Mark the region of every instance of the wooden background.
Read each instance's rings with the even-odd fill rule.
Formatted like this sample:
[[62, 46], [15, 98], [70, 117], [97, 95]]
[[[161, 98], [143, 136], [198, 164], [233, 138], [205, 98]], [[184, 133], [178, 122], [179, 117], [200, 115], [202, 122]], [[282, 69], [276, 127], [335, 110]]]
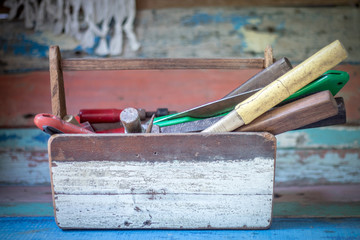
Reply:
[[[275, 2], [275, 7], [268, 3], [262, 6], [238, 5], [229, 0], [219, 7], [219, 1], [207, 1], [195, 6], [187, 0], [174, 6], [170, 1], [139, 1], [135, 29], [142, 46], [138, 52], [131, 52], [128, 45], [124, 44], [124, 58], [155, 58], [178, 57], [213, 58], [222, 57], [262, 57], [265, 45], [273, 45], [275, 58], [286, 57], [295, 65], [337, 38], [345, 45], [350, 57], [335, 69], [346, 71], [350, 74], [350, 81], [338, 95], [344, 97], [348, 120], [347, 125], [289, 132], [279, 135], [275, 180], [275, 194], [274, 217], [326, 217], [360, 216], [360, 64], [360, 12], [357, 1], [335, 1], [325, 4], [321, 1], [306, 1], [313, 6], [305, 6], [298, 2], [291, 6]], [[49, 32], [36, 32], [25, 29], [22, 21], [0, 20], [0, 185], [0, 216], [53, 216], [50, 197], [47, 145], [48, 136], [34, 127], [32, 121], [34, 113], [51, 112], [48, 65], [48, 45], [59, 45], [64, 57], [81, 57], [92, 56], [93, 48], [85, 52], [79, 51], [79, 44], [73, 39], [63, 36], [55, 36]], [[123, 108], [130, 106], [154, 110], [160, 106], [179, 111], [222, 97], [261, 69], [246, 70], [202, 70], [148, 71], [68, 72], [64, 74], [68, 113], [75, 114], [82, 108], [112, 107]]]

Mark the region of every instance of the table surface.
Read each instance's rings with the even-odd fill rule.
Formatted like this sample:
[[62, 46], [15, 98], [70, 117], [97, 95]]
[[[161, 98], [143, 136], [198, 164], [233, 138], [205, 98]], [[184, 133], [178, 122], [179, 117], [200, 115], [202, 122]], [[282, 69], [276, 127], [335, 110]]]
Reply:
[[62, 230], [57, 227], [53, 217], [2, 217], [0, 220], [0, 238], [3, 239], [90, 239], [238, 239], [242, 238], [261, 239], [308, 239], [360, 239], [360, 218], [274, 218], [271, 228], [267, 230]]

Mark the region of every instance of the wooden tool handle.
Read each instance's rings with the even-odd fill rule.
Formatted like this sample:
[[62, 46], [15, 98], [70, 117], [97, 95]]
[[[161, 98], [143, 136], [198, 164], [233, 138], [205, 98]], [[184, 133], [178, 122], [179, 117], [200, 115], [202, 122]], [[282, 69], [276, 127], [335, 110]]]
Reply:
[[344, 100], [342, 97], [337, 97], [336, 99], [335, 97], [336, 104], [337, 102], [338, 113], [335, 115], [319, 121], [303, 126], [297, 129], [304, 129], [321, 127], [337, 125], [346, 123], [346, 110]]
[[235, 130], [236, 131], [260, 132], [265, 131], [269, 132], [275, 135], [301, 127], [321, 120], [336, 115], [338, 111], [338, 108], [335, 99], [329, 91], [323, 91], [304, 98], [267, 112], [262, 115], [248, 125], [243, 126]]
[[[203, 132], [213, 132], [232, 131], [244, 124], [248, 124], [256, 118], [288, 97], [321, 75], [321, 74], [335, 66], [347, 57], [347, 52], [340, 42], [341, 41], [336, 40], [316, 53], [293, 69], [286, 73], [275, 81], [236, 106], [234, 111], [226, 116], [221, 120]], [[237, 117], [233, 112], [237, 113], [239, 117]], [[242, 121], [238, 121], [240, 117]]]
[[60, 51], [58, 46], [50, 46], [49, 51], [49, 64], [50, 78], [51, 96], [52, 110], [52, 114], [62, 119], [67, 114], [65, 96], [64, 84], [63, 77], [61, 62], [61, 56]]

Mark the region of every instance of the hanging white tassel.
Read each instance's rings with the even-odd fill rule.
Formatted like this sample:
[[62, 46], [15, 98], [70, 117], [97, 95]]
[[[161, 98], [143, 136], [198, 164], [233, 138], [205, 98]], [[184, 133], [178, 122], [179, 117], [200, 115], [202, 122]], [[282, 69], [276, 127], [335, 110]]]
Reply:
[[[94, 47], [96, 37], [100, 37], [99, 43], [95, 50], [95, 54], [102, 55], [121, 55], [123, 46], [123, 31], [125, 32], [131, 49], [135, 51], [140, 48], [140, 44], [137, 40], [133, 29], [133, 25], [136, 13], [135, 0], [6, 0], [3, 5], [10, 8], [9, 19], [15, 18], [20, 7], [23, 6], [24, 10], [19, 16], [24, 18], [26, 28], [33, 28], [38, 31], [51, 30], [56, 34], [63, 33], [73, 37], [78, 40], [84, 49]], [[112, 30], [112, 36], [108, 36]], [[84, 15], [79, 17], [80, 12]], [[109, 38], [109, 43], [106, 39]]]

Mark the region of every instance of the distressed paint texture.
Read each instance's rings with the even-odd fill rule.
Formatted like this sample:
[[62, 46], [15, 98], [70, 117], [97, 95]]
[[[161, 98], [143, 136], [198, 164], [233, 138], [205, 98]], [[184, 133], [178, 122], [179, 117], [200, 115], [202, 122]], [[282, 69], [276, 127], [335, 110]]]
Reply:
[[[323, 185], [299, 187], [275, 187], [274, 192], [273, 217], [339, 217], [360, 217], [360, 184], [349, 184], [347, 185]], [[0, 217], [7, 216], [54, 216], [54, 210], [52, 206], [52, 196], [50, 186], [34, 186], [30, 187], [14, 186], [0, 186]], [[154, 195], [158, 197], [162, 197], [165, 195]]]
[[134, 161], [99, 161], [79, 162], [75, 161], [67, 162], [52, 161], [52, 178], [56, 211], [56, 218], [59, 226], [63, 228], [267, 228], [271, 222], [274, 168], [274, 159], [256, 158], [248, 160], [200, 161], [168, 161], [164, 162]]
[[[138, 11], [135, 25], [135, 29], [142, 46], [138, 52], [131, 52], [130, 47], [125, 44], [123, 57], [249, 57], [262, 56], [264, 47], [270, 44], [275, 48], [275, 56], [285, 56], [295, 62], [300, 62], [322, 47], [336, 39], [340, 39], [344, 44], [349, 52], [348, 62], [359, 62], [360, 50], [360, 31], [357, 25], [360, 20], [359, 8], [349, 7], [298, 8], [258, 8], [202, 7], [204, 8], [145, 10]], [[49, 33], [34, 33], [25, 29], [19, 22], [12, 22], [2, 21], [0, 29], [2, 46], [0, 56], [5, 64], [1, 67], [0, 71], [23, 71], [27, 69], [46, 69], [47, 61], [47, 46], [54, 44], [60, 45], [62, 49], [67, 51], [70, 55], [75, 56], [77, 43], [73, 39], [56, 36]], [[27, 56], [38, 58], [39, 61], [27, 61]]]

